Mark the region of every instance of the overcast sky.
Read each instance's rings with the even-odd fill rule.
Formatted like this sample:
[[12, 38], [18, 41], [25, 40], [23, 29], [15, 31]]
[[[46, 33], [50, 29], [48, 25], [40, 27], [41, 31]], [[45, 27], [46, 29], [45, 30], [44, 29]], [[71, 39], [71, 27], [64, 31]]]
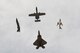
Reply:
[[[0, 53], [80, 53], [80, 0], [0, 0]], [[37, 50], [36, 51], [36, 46], [33, 45], [33, 43], [37, 38], [38, 30], [40, 30], [41, 34], [43, 39], [47, 41], [47, 44], [45, 45], [45, 49], [40, 48]], [[35, 18], [33, 17], [29, 17], [28, 14], [36, 12], [35, 11], [36, 6], [38, 7], [38, 11], [41, 12], [45, 12], [46, 14], [47, 15], [43, 16], [40, 17], [41, 21], [42, 22], [34, 22]], [[57, 27], [56, 24], [59, 20], [61, 18], [63, 23], [62, 30], [58, 29], [58, 25]], [[15, 32], [17, 31], [16, 18], [16, 17], [18, 18], [21, 28], [21, 32]]]

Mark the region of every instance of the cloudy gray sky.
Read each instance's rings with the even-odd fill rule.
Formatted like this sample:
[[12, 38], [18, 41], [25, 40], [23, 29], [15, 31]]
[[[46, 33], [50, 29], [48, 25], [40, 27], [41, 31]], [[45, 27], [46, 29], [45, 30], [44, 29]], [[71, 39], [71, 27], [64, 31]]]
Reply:
[[[79, 24], [80, 20], [80, 0], [0, 0], [0, 53], [80, 53], [80, 22]], [[33, 44], [34, 40], [35, 41], [37, 37], [37, 31], [40, 30], [41, 32], [42, 37], [47, 41], [47, 44], [45, 46], [46, 48], [44, 49], [40, 48], [37, 50], [36, 50], [34, 45]], [[29, 17], [28, 14], [36, 12], [35, 11], [35, 7], [37, 6], [39, 11], [41, 12], [45, 12], [46, 14], [47, 15], [43, 16], [40, 17], [41, 21], [42, 22], [38, 23], [34, 22], [35, 18], [33, 17]], [[61, 30], [60, 31], [56, 25], [57, 22], [59, 18], [61, 18], [63, 23], [63, 27], [62, 27], [63, 29]], [[16, 17], [17, 17], [20, 23], [21, 27], [21, 32], [19, 33], [16, 32], [17, 28], [16, 21]]]

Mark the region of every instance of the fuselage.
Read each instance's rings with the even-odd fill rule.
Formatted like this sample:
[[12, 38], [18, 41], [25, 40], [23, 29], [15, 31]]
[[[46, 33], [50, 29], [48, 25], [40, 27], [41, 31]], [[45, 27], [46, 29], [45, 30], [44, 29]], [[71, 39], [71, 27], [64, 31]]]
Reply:
[[58, 23], [59, 27], [59, 29], [63, 29], [61, 27], [61, 25], [63, 25], [61, 21], [61, 18]]
[[17, 18], [16, 17], [17, 28], [17, 32], [20, 32], [20, 28], [19, 23]]
[[58, 23], [60, 24], [58, 25], [62, 25], [61, 19], [60, 18]]
[[39, 15], [37, 7], [36, 8], [36, 14], [35, 12], [36, 16], [35, 16], [37, 20], [39, 19]]

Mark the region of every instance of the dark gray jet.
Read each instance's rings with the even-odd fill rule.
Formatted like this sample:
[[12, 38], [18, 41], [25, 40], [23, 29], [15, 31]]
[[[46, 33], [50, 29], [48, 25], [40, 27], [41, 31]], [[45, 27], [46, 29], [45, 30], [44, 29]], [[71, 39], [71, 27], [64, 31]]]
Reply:
[[17, 32], [20, 32], [20, 26], [17, 18], [16, 18], [17, 30]]
[[61, 27], [62, 24], [63, 27], [62, 21], [61, 23], [61, 19], [60, 18], [58, 23], [57, 21], [57, 27], [59, 24], [59, 29], [63, 29]]
[[37, 46], [36, 49], [39, 49], [39, 47], [42, 47], [44, 50], [45, 46], [44, 45], [48, 43], [44, 40], [43, 41], [41, 34], [40, 36], [40, 31], [38, 31], [38, 33], [37, 40], [32, 44], [36, 46]]
[[39, 16], [44, 15], [46, 14], [44, 13], [42, 13], [38, 12], [37, 6], [36, 8], [36, 13], [29, 14], [29, 16], [35, 16], [35, 20], [36, 18], [35, 22], [40, 22], [39, 17]]

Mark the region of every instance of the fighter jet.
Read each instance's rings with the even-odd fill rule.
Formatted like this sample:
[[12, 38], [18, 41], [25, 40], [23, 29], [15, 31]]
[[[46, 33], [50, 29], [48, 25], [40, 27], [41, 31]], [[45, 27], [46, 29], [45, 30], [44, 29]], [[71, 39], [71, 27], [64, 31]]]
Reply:
[[39, 47], [42, 47], [44, 50], [45, 46], [44, 45], [48, 43], [44, 40], [43, 41], [41, 34], [40, 36], [40, 31], [38, 31], [38, 33], [37, 40], [32, 44], [36, 46], [37, 46], [36, 49], [39, 49]]
[[59, 29], [63, 29], [61, 27], [62, 24], [63, 27], [62, 21], [61, 23], [61, 19], [60, 18], [58, 23], [57, 21], [57, 27], [59, 24]]
[[17, 30], [17, 32], [20, 32], [20, 26], [17, 18], [16, 18]]
[[46, 14], [44, 13], [42, 13], [38, 12], [37, 6], [36, 8], [36, 13], [29, 14], [29, 16], [35, 16], [35, 20], [36, 18], [35, 22], [40, 22], [39, 17], [39, 16], [44, 15]]

